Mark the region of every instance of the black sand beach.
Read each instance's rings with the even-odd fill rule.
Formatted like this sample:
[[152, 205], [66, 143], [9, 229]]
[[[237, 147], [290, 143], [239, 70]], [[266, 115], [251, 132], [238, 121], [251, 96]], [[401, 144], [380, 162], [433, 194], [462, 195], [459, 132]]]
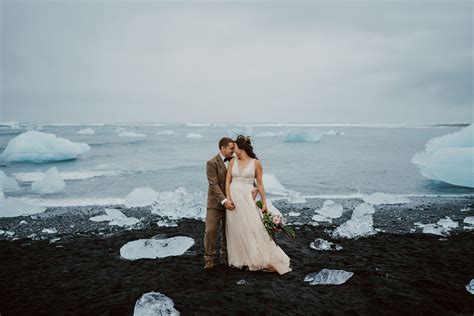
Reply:
[[[474, 232], [462, 229], [454, 231], [446, 238], [432, 234], [380, 232], [366, 238], [333, 240], [327, 233], [335, 224], [317, 226], [305, 225], [298, 226], [297, 240], [291, 241], [279, 236], [278, 242], [292, 260], [293, 271], [283, 276], [273, 273], [245, 271], [220, 265], [214, 272], [204, 273], [203, 248], [204, 222], [184, 218], [177, 227], [158, 227], [155, 222], [144, 222], [140, 229], [129, 230], [95, 222], [92, 230], [61, 234], [60, 228], [54, 237], [62, 238], [54, 242], [24, 238], [0, 241], [1, 268], [0, 315], [131, 315], [136, 301], [145, 293], [153, 291], [165, 294], [174, 301], [176, 309], [184, 315], [228, 314], [233, 315], [322, 315], [337, 314], [360, 315], [374, 314], [395, 315], [472, 315], [474, 311], [474, 297], [464, 287], [474, 276]], [[182, 256], [157, 259], [126, 260], [120, 257], [119, 250], [127, 242], [142, 238], [188, 236], [195, 239], [195, 244]], [[303, 282], [304, 276], [325, 268], [352, 271], [355, 275], [342, 285], [310, 285]], [[308, 246], [316, 237], [331, 240], [342, 246], [343, 250], [334, 252], [316, 251]], [[20, 218], [1, 220], [4, 227], [11, 221], [20, 222]], [[467, 202], [461, 201], [451, 211], [459, 213], [459, 208]], [[98, 227], [108, 233], [99, 236]], [[471, 210], [461, 215], [473, 216]], [[62, 215], [55, 215], [55, 220], [60, 221]], [[236, 283], [245, 279], [245, 285]]]

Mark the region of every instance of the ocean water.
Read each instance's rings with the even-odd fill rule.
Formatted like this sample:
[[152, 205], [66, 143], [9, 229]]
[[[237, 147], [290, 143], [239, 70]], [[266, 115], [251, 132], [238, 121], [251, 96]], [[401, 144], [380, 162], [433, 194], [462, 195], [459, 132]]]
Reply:
[[[350, 196], [354, 194], [380, 192], [413, 195], [451, 195], [474, 194], [474, 189], [456, 186], [424, 178], [410, 160], [417, 151], [421, 151], [429, 139], [460, 130], [462, 126], [412, 126], [288, 125], [284, 124], [264, 125], [187, 124], [85, 125], [54, 124], [44, 125], [42, 131], [55, 134], [75, 142], [83, 142], [90, 145], [91, 150], [77, 159], [50, 163], [2, 163], [1, 168], [7, 175], [17, 177], [21, 190], [7, 195], [60, 205], [89, 204], [107, 204], [126, 197], [135, 187], [150, 187], [157, 191], [171, 191], [183, 186], [190, 192], [206, 192], [207, 184], [204, 163], [218, 152], [217, 141], [224, 136], [235, 136], [239, 133], [252, 136], [255, 151], [263, 165], [264, 172], [273, 174], [285, 188], [299, 192], [304, 196]], [[66, 191], [50, 195], [39, 195], [32, 192], [31, 182], [40, 178], [42, 173], [52, 166], [56, 166], [66, 183]], [[4, 150], [9, 140], [25, 130], [25, 124], [18, 130], [1, 129], [0, 134], [0, 151]], [[302, 132], [311, 139], [320, 138], [318, 142], [286, 142], [285, 135], [290, 132]], [[120, 137], [116, 129], [121, 127], [127, 131], [147, 135], [141, 138]], [[81, 135], [76, 132], [85, 128], [93, 128], [95, 135]], [[199, 134], [203, 138], [186, 138], [190, 134]], [[322, 135], [332, 130], [340, 135]]]

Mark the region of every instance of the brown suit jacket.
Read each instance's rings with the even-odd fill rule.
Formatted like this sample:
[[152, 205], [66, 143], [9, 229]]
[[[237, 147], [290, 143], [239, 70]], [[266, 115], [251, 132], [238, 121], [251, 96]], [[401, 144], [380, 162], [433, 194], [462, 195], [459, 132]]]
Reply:
[[225, 165], [219, 154], [215, 156], [208, 161], [207, 160], [206, 170], [208, 181], [208, 187], [207, 208], [210, 209], [222, 210], [225, 211], [225, 207], [220, 202], [226, 198], [225, 194], [226, 170]]

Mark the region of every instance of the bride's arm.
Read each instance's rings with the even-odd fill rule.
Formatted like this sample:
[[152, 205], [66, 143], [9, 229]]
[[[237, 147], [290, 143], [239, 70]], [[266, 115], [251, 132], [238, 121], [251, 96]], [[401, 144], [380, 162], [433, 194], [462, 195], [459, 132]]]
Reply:
[[226, 177], [226, 186], [225, 184], [226, 192], [226, 197], [229, 202], [233, 203], [231, 198], [230, 191], [230, 185], [232, 178], [232, 168], [234, 161], [235, 158], [234, 158], [230, 160], [229, 163], [227, 170]]
[[265, 191], [263, 183], [263, 170], [261, 162], [258, 160], [255, 161], [256, 167], [256, 172], [257, 188], [258, 192], [260, 195], [262, 202], [263, 205], [262, 210], [263, 211], [267, 210], [268, 212], [266, 197]]

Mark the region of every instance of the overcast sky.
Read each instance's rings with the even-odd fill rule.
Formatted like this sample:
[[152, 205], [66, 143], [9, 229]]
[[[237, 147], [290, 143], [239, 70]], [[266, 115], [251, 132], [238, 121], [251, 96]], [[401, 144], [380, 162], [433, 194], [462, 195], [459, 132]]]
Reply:
[[256, 2], [164, 2], [91, 0], [35, 1], [1, 0], [1, 96], [0, 121], [43, 122], [225, 122], [356, 123], [448, 123], [473, 121], [473, 1], [368, 1]]

